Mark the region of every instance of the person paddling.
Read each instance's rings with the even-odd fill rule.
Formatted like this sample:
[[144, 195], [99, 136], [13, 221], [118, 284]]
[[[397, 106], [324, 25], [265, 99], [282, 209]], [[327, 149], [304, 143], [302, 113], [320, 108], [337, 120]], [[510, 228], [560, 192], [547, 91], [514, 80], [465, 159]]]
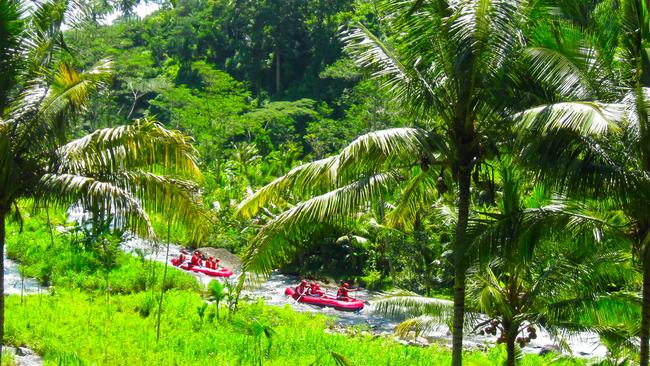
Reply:
[[203, 266], [203, 258], [201, 252], [198, 251], [198, 250], [194, 252], [195, 261], [194, 259], [194, 262], [192, 264], [199, 266]]
[[308, 285], [307, 281], [303, 279], [297, 287], [296, 286], [295, 293], [297, 294], [301, 297], [306, 294], [308, 286]]
[[214, 260], [213, 265], [213, 269], [218, 270], [220, 268], [221, 268], [220, 262], [220, 258], [218, 257], [217, 256]]
[[183, 248], [179, 256], [179, 263], [184, 263], [187, 259], [187, 252], [185, 248]]
[[316, 282], [312, 282], [309, 289], [309, 295], [316, 296], [320, 297], [325, 295], [325, 293], [321, 288]]
[[338, 289], [337, 294], [337, 300], [345, 301], [349, 301], [351, 300], [349, 296], [349, 284], [347, 283], [343, 283], [343, 285]]

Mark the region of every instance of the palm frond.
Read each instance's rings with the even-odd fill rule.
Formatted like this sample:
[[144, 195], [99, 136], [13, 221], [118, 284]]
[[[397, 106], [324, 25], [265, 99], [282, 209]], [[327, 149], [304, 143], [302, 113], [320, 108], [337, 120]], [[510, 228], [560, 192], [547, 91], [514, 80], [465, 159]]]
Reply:
[[28, 30], [28, 34], [25, 38], [26, 59], [28, 63], [28, 71], [29, 79], [43, 73], [44, 70], [50, 69], [57, 53], [61, 51], [69, 51], [64, 39], [61, 25], [64, 23], [69, 4], [74, 2], [62, 0], [48, 0], [31, 4], [31, 15], [28, 19], [29, 25]]
[[560, 93], [563, 97], [582, 99], [589, 97], [588, 81], [588, 77], [579, 66], [574, 64], [567, 56], [556, 50], [540, 47], [531, 47], [526, 49], [525, 56], [531, 69], [531, 74], [543, 84], [547, 84]]
[[28, 80], [19, 94], [12, 102], [7, 111], [10, 115], [8, 121], [13, 127], [17, 136], [14, 142], [15, 149], [23, 151], [38, 149], [45, 145], [56, 146], [64, 142], [70, 127], [76, 116], [85, 109], [92, 93], [104, 86], [110, 78], [110, 62], [104, 62], [87, 72], [80, 73], [68, 65], [61, 64], [54, 75], [52, 86], [47, 85], [47, 75], [40, 75]]
[[111, 61], [103, 61], [87, 72], [80, 73], [71, 66], [64, 63], [60, 64], [49, 87], [48, 93], [39, 106], [38, 115], [34, 122], [40, 123], [44, 122], [50, 124], [49, 132], [60, 141], [64, 141], [69, 130], [68, 124], [74, 120], [74, 116], [85, 110], [91, 96], [95, 91], [108, 83], [111, 77]]
[[275, 217], [264, 226], [255, 237], [247, 250], [243, 260], [243, 265], [245, 270], [267, 275], [274, 269], [286, 263], [305, 244], [301, 242], [322, 223], [342, 223], [351, 215], [364, 209], [365, 204], [385, 193], [399, 182], [394, 174], [386, 173], [367, 177], [348, 185], [300, 203]]
[[386, 89], [394, 89], [407, 85], [413, 82], [412, 78], [407, 69], [402, 63], [394, 50], [389, 43], [381, 40], [364, 26], [360, 24], [356, 24], [349, 30], [344, 35], [343, 39], [346, 44], [345, 48], [347, 52], [353, 55], [353, 59], [361, 68], [371, 70], [374, 76], [384, 80]]
[[5, 116], [2, 115], [7, 104], [9, 93], [13, 91], [19, 71], [19, 66], [17, 58], [21, 50], [22, 37], [25, 29], [25, 23], [23, 17], [23, 7], [20, 1], [4, 1], [0, 3], [0, 103], [0, 119]]
[[471, 78], [475, 78], [479, 71], [486, 75], [496, 75], [516, 47], [522, 43], [523, 37], [519, 22], [525, 18], [526, 1], [488, 0], [462, 2], [453, 18], [449, 28], [451, 37], [457, 46], [456, 49], [459, 54], [455, 56], [459, 63], [457, 67], [466, 69], [472, 74]]
[[481, 261], [489, 261], [496, 255], [505, 258], [509, 256], [525, 263], [533, 260], [536, 247], [543, 241], [555, 237], [568, 238], [576, 238], [582, 235], [591, 235], [591, 241], [600, 242], [605, 235], [610, 239], [621, 239], [620, 228], [625, 224], [619, 216], [604, 217], [584, 206], [574, 202], [556, 199], [549, 204], [539, 208], [522, 208], [507, 215], [496, 215], [491, 219], [475, 219], [470, 222], [469, 236], [471, 243], [469, 250], [475, 258]]
[[529, 70], [531, 76], [544, 87], [550, 87], [552, 93], [558, 93], [560, 98], [568, 98], [572, 100], [587, 100], [594, 98], [611, 97], [613, 90], [611, 79], [610, 69], [606, 66], [610, 51], [598, 43], [587, 30], [563, 20], [548, 22], [543, 16], [531, 32], [530, 46], [523, 51], [524, 67]]
[[137, 199], [127, 191], [112, 184], [83, 176], [68, 174], [46, 174], [41, 179], [34, 197], [36, 202], [46, 200], [50, 203], [66, 208], [73, 204], [79, 204], [88, 211], [102, 214], [113, 219], [113, 225], [118, 228], [134, 230], [138, 234], [145, 238], [156, 238], [149, 217]]
[[477, 304], [481, 312], [486, 314], [492, 316], [496, 313], [503, 316], [512, 317], [514, 312], [509, 301], [507, 289], [504, 287], [504, 283], [500, 281], [492, 270], [490, 266], [485, 266], [477, 270], [472, 276], [472, 282], [470, 283], [469, 290], [471, 297]]
[[394, 128], [373, 132], [360, 136], [339, 153], [339, 164], [338, 168], [340, 177], [350, 176], [357, 177], [361, 174], [371, 174], [383, 171], [388, 167], [403, 166], [407, 167], [416, 163], [419, 159], [424, 158], [431, 162], [435, 161], [434, 157], [429, 155], [433, 149], [429, 142], [429, 137], [425, 130], [414, 128]]
[[400, 291], [398, 292], [390, 293], [385, 296], [374, 300], [375, 310], [378, 314], [394, 317], [412, 317], [425, 316], [445, 318], [449, 317], [453, 312], [453, 301], [426, 297], [407, 291]]
[[235, 214], [244, 217], [253, 217], [261, 208], [270, 203], [286, 201], [293, 195], [299, 199], [309, 194], [320, 194], [345, 185], [376, 173], [389, 170], [393, 168], [414, 165], [421, 157], [430, 157], [431, 148], [427, 139], [428, 134], [423, 130], [412, 128], [396, 128], [368, 133], [358, 137], [337, 155], [298, 166], [285, 175], [276, 179], [240, 203]]
[[518, 122], [521, 129], [540, 131], [544, 133], [565, 129], [583, 135], [601, 135], [610, 132], [615, 132], [619, 130], [618, 124], [626, 118], [627, 107], [622, 104], [608, 104], [596, 102], [588, 102], [571, 102], [559, 103], [532, 108], [517, 114], [514, 117]]
[[111, 75], [111, 61], [103, 60], [87, 72], [79, 72], [70, 65], [63, 63], [60, 64], [53, 76], [53, 80], [50, 86], [49, 92], [40, 107], [40, 112], [44, 120], [52, 119], [61, 113], [67, 108], [77, 111], [84, 107], [92, 94], [97, 88], [109, 82]]
[[[618, 251], [613, 252], [606, 252], [586, 258], [583, 264], [564, 258], [558, 258], [550, 265], [544, 269], [541, 275], [537, 277], [526, 295], [526, 301], [530, 303], [536, 303], [536, 307], [544, 310], [548, 322], [552, 319], [560, 320], [567, 319], [567, 315], [580, 307], [594, 306], [598, 299], [608, 298], [612, 301], [627, 301], [627, 297], [609, 296], [610, 288], [622, 284], [628, 284], [632, 286], [641, 284], [639, 275], [630, 264], [629, 255]], [[539, 294], [549, 294], [543, 297]]]
[[640, 116], [640, 112], [646, 114], [650, 111], [650, 88], [644, 87], [637, 88], [634, 88], [627, 93], [620, 102], [628, 106], [627, 120], [628, 124], [625, 126], [625, 132], [629, 135], [630, 141], [636, 144], [642, 144], [641, 139], [644, 138], [643, 133], [646, 129], [641, 123]]
[[636, 306], [622, 299], [618, 298], [616, 294], [610, 295], [604, 295], [578, 298], [552, 303], [542, 311], [539, 318], [541, 323], [553, 334], [575, 334], [580, 332], [593, 331], [605, 336], [623, 336], [627, 338], [628, 346], [634, 343], [634, 335], [638, 330], [640, 322], [640, 306]]
[[[439, 64], [432, 59], [425, 60], [408, 53], [408, 49], [420, 47], [425, 45], [410, 44], [405, 49], [405, 55], [401, 55], [399, 50], [394, 49], [390, 42], [379, 38], [362, 25], [357, 24], [344, 34], [345, 49], [362, 69], [370, 72], [373, 77], [380, 81], [382, 87], [398, 99], [413, 107], [413, 110], [426, 110], [435, 109], [439, 112], [445, 111], [451, 104], [452, 99], [449, 93], [444, 93], [444, 86], [448, 77], [442, 69], [444, 63]], [[403, 38], [405, 42], [417, 41], [412, 32], [419, 29], [429, 32], [438, 29], [429, 22], [436, 17], [428, 17], [427, 12], [421, 10], [415, 12], [412, 18], [400, 25], [408, 32]], [[430, 38], [426, 37], [419, 37], [423, 42], [438, 49], [440, 45], [429, 42]], [[399, 18], [399, 13], [395, 12], [392, 16]]]
[[565, 130], [559, 130], [552, 133], [538, 135], [527, 143], [521, 154], [524, 161], [528, 163], [531, 168], [536, 171], [539, 178], [544, 181], [559, 192], [574, 195], [588, 195], [592, 197], [605, 197], [618, 198], [624, 202], [627, 200], [625, 192], [638, 189], [646, 179], [634, 171], [625, 168], [621, 162], [632, 162], [633, 157], [627, 155], [626, 147], [622, 145], [609, 146], [598, 139]]
[[201, 201], [198, 186], [191, 181], [181, 180], [144, 171], [136, 170], [131, 170], [109, 175], [103, 175], [104, 179], [114, 185], [128, 192], [140, 202], [148, 214], [159, 214], [172, 229], [185, 229], [187, 233], [186, 237], [189, 244], [196, 244], [202, 242], [206, 237], [215, 219], [208, 209], [204, 208]]
[[416, 337], [422, 334], [434, 332], [446, 327], [449, 321], [447, 317], [438, 316], [422, 315], [405, 320], [396, 326], [394, 331], [397, 336], [404, 338], [410, 337], [411, 333]]
[[387, 224], [392, 227], [408, 232], [412, 229], [418, 214], [435, 203], [438, 193], [436, 188], [437, 178], [432, 168], [425, 171], [419, 171], [414, 177], [410, 179], [401, 193], [397, 204], [394, 210], [391, 210], [387, 217]]
[[254, 216], [263, 207], [270, 203], [286, 201], [295, 193], [299, 198], [305, 193], [322, 190], [327, 191], [335, 188], [337, 179], [337, 171], [339, 160], [339, 156], [334, 156], [304, 164], [294, 168], [284, 176], [277, 178], [273, 181], [242, 201], [238, 206], [235, 214], [247, 218]]
[[134, 124], [98, 130], [82, 138], [72, 141], [58, 149], [59, 163], [58, 171], [76, 174], [109, 174], [131, 169], [143, 169], [186, 177], [197, 180], [201, 180], [201, 174], [197, 164], [198, 158], [196, 149], [192, 146], [190, 138], [178, 131], [167, 129], [159, 123], [152, 119], [135, 120]]
[[354, 366], [354, 363], [349, 359], [341, 354], [338, 353], [330, 350], [330, 354], [334, 360], [337, 366]]

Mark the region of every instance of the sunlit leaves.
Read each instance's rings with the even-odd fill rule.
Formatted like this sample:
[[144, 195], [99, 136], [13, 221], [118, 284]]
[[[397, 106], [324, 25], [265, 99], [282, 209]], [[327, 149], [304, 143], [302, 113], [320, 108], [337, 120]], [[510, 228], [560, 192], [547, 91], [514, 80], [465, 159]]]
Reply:
[[365, 204], [398, 185], [395, 174], [386, 173], [378, 175], [366, 177], [350, 184], [297, 204], [273, 218], [260, 230], [247, 250], [243, 260], [244, 269], [262, 274], [268, 274], [274, 269], [286, 263], [304, 245], [303, 241], [322, 223], [341, 223], [354, 214], [363, 209]]
[[58, 148], [61, 159], [60, 170], [80, 173], [87, 172], [100, 172], [104, 173], [119, 172], [125, 169], [148, 169], [159, 170], [176, 175], [189, 177], [200, 180], [201, 174], [197, 165], [198, 161], [197, 153], [192, 144], [192, 140], [178, 131], [168, 130], [153, 119], [136, 120], [133, 124], [123, 126], [98, 130], [86, 136], [68, 143]]
[[550, 131], [564, 129], [574, 131], [580, 134], [590, 135], [595, 134], [604, 134], [608, 132], [615, 132], [619, 130], [618, 124], [625, 119], [627, 110], [625, 105], [621, 104], [606, 104], [595, 102], [566, 102], [537, 107], [527, 110], [515, 116], [515, 118], [521, 121], [521, 127], [528, 129], [535, 129], [543, 131]]

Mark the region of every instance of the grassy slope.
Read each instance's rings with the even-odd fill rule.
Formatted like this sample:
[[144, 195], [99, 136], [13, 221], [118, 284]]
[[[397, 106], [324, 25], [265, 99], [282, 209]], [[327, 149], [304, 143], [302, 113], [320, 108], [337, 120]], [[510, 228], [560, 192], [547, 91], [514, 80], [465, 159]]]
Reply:
[[[139, 311], [148, 294], [144, 293], [112, 296], [108, 306], [106, 297], [89, 295], [78, 290], [64, 290], [54, 295], [32, 296], [21, 306], [19, 297], [11, 296], [7, 304], [8, 321], [6, 327], [7, 338], [13, 344], [26, 344], [45, 356], [46, 364], [60, 364], [132, 365], [143, 364], [168, 365], [255, 365], [254, 340], [240, 329], [225, 320], [217, 321], [214, 317], [214, 306], [209, 307], [202, 323], [196, 309], [203, 303], [198, 293], [174, 290], [167, 295], [162, 316], [162, 335], [160, 343], [156, 343], [155, 323], [157, 314], [155, 310], [147, 316], [142, 316]], [[265, 365], [335, 365], [328, 351], [342, 353], [357, 365], [429, 365], [448, 364], [450, 355], [448, 351], [437, 347], [423, 348], [403, 346], [392, 341], [368, 336], [350, 337], [325, 333], [326, 317], [297, 313], [288, 307], [278, 308], [257, 303], [244, 305], [236, 317], [243, 319], [255, 318], [272, 325], [276, 332]], [[501, 350], [495, 350], [486, 355], [476, 352], [468, 353], [468, 364], [493, 365], [501, 358]], [[528, 355], [523, 365], [548, 364], [551, 359]]]
[[[158, 275], [154, 284], [141, 279], [149, 275], [150, 264], [128, 255], [120, 254], [109, 276], [111, 297], [105, 295], [104, 275], [95, 252], [72, 247], [69, 236], [56, 234], [52, 246], [46, 221], [42, 217], [26, 220], [23, 233], [19, 234], [16, 224], [9, 227], [8, 251], [11, 257], [22, 259], [24, 273], [42, 279], [48, 278], [57, 288], [52, 294], [28, 296], [22, 305], [18, 296], [9, 296], [6, 306], [6, 339], [11, 344], [29, 346], [44, 356], [46, 364], [138, 365], [143, 364], [166, 365], [253, 365], [257, 359], [253, 339], [232, 323], [215, 319], [213, 305], [208, 309], [202, 323], [197, 309], [204, 303], [194, 278], [179, 271], [170, 271], [174, 289], [166, 294], [162, 317], [162, 339], [156, 344], [157, 297], [147, 290], [160, 287], [161, 264], [155, 263]], [[257, 319], [272, 326], [276, 333], [263, 365], [334, 365], [330, 350], [345, 355], [356, 365], [428, 365], [449, 364], [450, 351], [439, 347], [421, 348], [404, 346], [390, 340], [365, 336], [353, 337], [325, 333], [327, 318], [313, 314], [297, 313], [289, 308], [278, 308], [257, 303], [243, 305], [236, 317], [243, 320]], [[468, 364], [493, 365], [503, 358], [503, 349], [497, 348], [488, 353], [470, 352], [467, 356]], [[549, 357], [526, 356], [522, 365], [542, 365], [551, 362]], [[58, 213], [52, 218], [55, 225], [63, 223], [64, 214]]]
[[[41, 215], [25, 220], [21, 233], [18, 224], [12, 224], [7, 227], [7, 257], [21, 262], [21, 271], [25, 276], [35, 278], [41, 283], [61, 288], [78, 288], [89, 291], [104, 290], [106, 286], [106, 276], [101, 255], [98, 251], [85, 249], [73, 244], [74, 240], [79, 241], [83, 234], [61, 234], [54, 228], [52, 240], [46, 218]], [[115, 263], [110, 269], [108, 276], [108, 285], [112, 293], [129, 293], [142, 291], [151, 287], [152, 283], [159, 288], [160, 282], [151, 282], [152, 264], [115, 249]], [[168, 271], [167, 288], [192, 289], [199, 289], [195, 278], [178, 271]], [[53, 228], [66, 224], [64, 212], [54, 212], [51, 218]], [[160, 279], [163, 265], [159, 263], [154, 263], [157, 279]]]

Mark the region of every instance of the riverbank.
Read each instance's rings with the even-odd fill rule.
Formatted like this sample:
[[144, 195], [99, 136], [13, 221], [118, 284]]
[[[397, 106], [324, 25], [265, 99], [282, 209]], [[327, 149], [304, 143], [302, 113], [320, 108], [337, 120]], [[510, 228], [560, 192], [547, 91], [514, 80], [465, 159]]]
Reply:
[[43, 360], [40, 355], [28, 348], [23, 346], [16, 347], [12, 346], [3, 347], [3, 358], [2, 365], [13, 366], [39, 366], [43, 365]]
[[[301, 304], [288, 304], [282, 293], [284, 287], [294, 283], [297, 278], [275, 274], [259, 288], [247, 291], [245, 295], [251, 302], [244, 302], [232, 322], [217, 319], [214, 305], [206, 305], [206, 295], [195, 279], [207, 283], [210, 279], [205, 276], [194, 276], [170, 267], [165, 287], [171, 289], [165, 296], [161, 318], [161, 340], [157, 343], [155, 332], [163, 263], [146, 261], [149, 257], [164, 262], [166, 248], [162, 247], [145, 254], [142, 242], [134, 239], [120, 244], [129, 254], [116, 251], [113, 263], [106, 272], [95, 248], [75, 245], [69, 234], [55, 233], [53, 243], [42, 222], [30, 220], [25, 223], [24, 232], [18, 237], [16, 227], [9, 227], [8, 251], [16, 258], [23, 260], [25, 272], [43, 282], [47, 279], [55, 285], [49, 294], [26, 296], [22, 304], [19, 296], [10, 296], [7, 302], [7, 342], [14, 345], [30, 346], [48, 362], [67, 364], [116, 364], [141, 363], [140, 358], [155, 364], [199, 364], [209, 360], [217, 364], [251, 364], [255, 348], [250, 345], [261, 341], [247, 336], [246, 324], [268, 325], [273, 331], [269, 351], [264, 351], [265, 364], [278, 365], [294, 362], [298, 353], [305, 360], [321, 365], [334, 364], [330, 351], [342, 354], [358, 365], [376, 364], [407, 365], [449, 363], [450, 353], [442, 338], [429, 347], [411, 347], [396, 341], [390, 332], [396, 322], [372, 315], [371, 308], [358, 315], [312, 308]], [[505, 354], [502, 347], [494, 347], [486, 351], [467, 351], [468, 359], [478, 364], [492, 365], [499, 362]], [[525, 355], [525, 365], [547, 364], [554, 356]], [[586, 361], [574, 360], [568, 364], [582, 365]], [[173, 255], [179, 248], [173, 245], [169, 253]], [[269, 347], [266, 339], [262, 338], [262, 348]], [[370, 297], [371, 293], [363, 292], [362, 296]]]
[[[28, 345], [44, 357], [45, 363], [111, 365], [122, 364], [164, 364], [203, 365], [208, 364], [229, 365], [253, 365], [259, 356], [256, 346], [261, 345], [265, 365], [276, 365], [299, 364], [336, 365], [330, 351], [345, 355], [355, 365], [414, 365], [449, 364], [450, 353], [447, 349], [436, 346], [424, 348], [405, 346], [391, 340], [358, 332], [356, 336], [331, 334], [326, 331], [329, 318], [319, 314], [299, 313], [286, 306], [281, 308], [266, 305], [261, 302], [244, 304], [231, 322], [216, 318], [215, 305], [204, 307], [204, 299], [195, 292], [173, 290], [166, 294], [161, 321], [161, 339], [156, 342], [156, 322], [158, 314], [155, 306], [146, 311], [149, 293], [142, 293], [107, 297], [78, 290], [59, 290], [54, 294], [43, 296], [28, 296], [22, 306], [17, 296], [9, 296], [7, 303], [6, 337], [9, 343]], [[486, 352], [467, 352], [467, 361], [477, 365], [492, 365], [502, 359], [502, 350], [497, 348]], [[525, 356], [523, 365], [547, 365], [554, 356]], [[273, 330], [269, 339], [263, 335], [257, 338], [249, 332], [257, 326], [268, 326]], [[577, 360], [568, 364], [583, 365], [583, 361]]]
[[[297, 311], [327, 315], [332, 318], [330, 331], [343, 334], [355, 333], [358, 328], [369, 334], [393, 339], [405, 345], [424, 347], [434, 345], [451, 348], [451, 333], [448, 326], [441, 325], [415, 338], [399, 339], [394, 336], [394, 329], [401, 320], [376, 314], [373, 300], [384, 294], [361, 288], [354, 295], [368, 304], [361, 312], [355, 313], [338, 311], [332, 308], [322, 308], [294, 302], [284, 295], [284, 288], [295, 286], [301, 280], [298, 276], [286, 275], [275, 271], [264, 281], [253, 286], [247, 286], [242, 293], [243, 300], [256, 301], [262, 298], [267, 305], [282, 307], [288, 305]], [[592, 332], [583, 332], [565, 338], [563, 342], [570, 349], [573, 356], [585, 358], [604, 358], [608, 351], [601, 343], [598, 335]], [[146, 258], [165, 264], [166, 248], [154, 248], [137, 238], [130, 238], [124, 242], [124, 250], [130, 253], [146, 253]], [[530, 354], [546, 353], [550, 350], [559, 351], [561, 348], [545, 329], [539, 329], [536, 339], [530, 341], [528, 345], [521, 350], [525, 353]], [[496, 346], [496, 337], [467, 332], [464, 338], [465, 349], [485, 351]], [[241, 263], [237, 257], [223, 249], [199, 248], [208, 255], [221, 256], [225, 266], [234, 270], [235, 277], [224, 280], [234, 283], [241, 271]], [[169, 244], [169, 258], [178, 256], [181, 249], [180, 245]], [[206, 285], [213, 279], [202, 274], [190, 273], [201, 283]], [[323, 288], [332, 294], [336, 292], [336, 287]]]

